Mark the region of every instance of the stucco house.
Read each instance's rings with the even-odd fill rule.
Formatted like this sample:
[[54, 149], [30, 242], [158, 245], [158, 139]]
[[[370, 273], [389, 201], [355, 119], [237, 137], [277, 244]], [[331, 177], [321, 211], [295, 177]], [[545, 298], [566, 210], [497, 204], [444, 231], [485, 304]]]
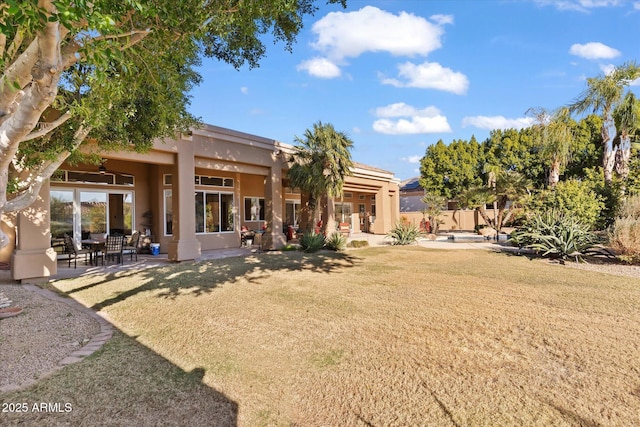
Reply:
[[[174, 261], [199, 259], [201, 251], [241, 246], [241, 226], [253, 230], [264, 230], [261, 244], [266, 249], [276, 249], [286, 244], [286, 231], [289, 225], [297, 226], [299, 208], [305, 202], [298, 191], [289, 187], [286, 179], [287, 159], [293, 150], [293, 146], [270, 139], [220, 127], [207, 125], [172, 140], [156, 141], [149, 153], [121, 152], [100, 152], [105, 160], [101, 166], [64, 164], [41, 191], [39, 200], [28, 209], [16, 215], [3, 218], [3, 227], [13, 238], [14, 245], [0, 251], [0, 261], [10, 262], [13, 278], [17, 280], [44, 280], [57, 272], [56, 254], [50, 243], [68, 233], [79, 241], [92, 233], [114, 233], [131, 234], [134, 229], [148, 235], [146, 241], [160, 244], [160, 251]], [[353, 232], [366, 231], [377, 234], [386, 234], [399, 217], [399, 182], [391, 172], [355, 163], [352, 176], [347, 178], [342, 199], [328, 201], [322, 219], [336, 218], [337, 222], [348, 223]], [[88, 145], [85, 150], [98, 150]]]

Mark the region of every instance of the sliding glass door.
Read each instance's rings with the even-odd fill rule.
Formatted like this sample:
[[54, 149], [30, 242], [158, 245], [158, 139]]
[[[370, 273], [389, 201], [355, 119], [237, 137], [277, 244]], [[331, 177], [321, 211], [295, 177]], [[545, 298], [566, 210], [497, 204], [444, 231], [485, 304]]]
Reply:
[[85, 190], [77, 189], [51, 189], [50, 196], [51, 233], [53, 238], [62, 238], [66, 233], [79, 240], [88, 238], [92, 234], [131, 234], [134, 227], [133, 191], [120, 192], [93, 190]]

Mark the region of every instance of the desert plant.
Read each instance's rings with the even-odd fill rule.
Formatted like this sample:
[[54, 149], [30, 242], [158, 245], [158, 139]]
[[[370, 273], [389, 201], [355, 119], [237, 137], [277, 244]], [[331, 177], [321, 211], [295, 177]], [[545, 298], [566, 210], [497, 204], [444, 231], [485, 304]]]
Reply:
[[299, 241], [300, 246], [303, 251], [309, 253], [317, 252], [324, 247], [325, 241], [324, 236], [321, 234], [313, 232], [310, 232], [303, 234]]
[[368, 241], [364, 240], [353, 240], [347, 244], [348, 247], [355, 248], [359, 248], [368, 247], [369, 245]]
[[347, 240], [345, 236], [337, 232], [335, 232], [325, 239], [325, 247], [331, 250], [337, 251], [341, 251], [346, 248]]
[[624, 260], [635, 263], [640, 262], [640, 194], [627, 199], [622, 205], [618, 215], [609, 230], [608, 234], [610, 247], [619, 254], [619, 257]]
[[563, 261], [571, 257], [582, 261], [582, 256], [588, 254], [597, 242], [597, 237], [589, 230], [589, 226], [583, 224], [573, 216], [552, 210], [534, 214], [529, 222], [523, 227], [512, 234], [509, 240], [512, 244], [534, 250], [544, 257], [558, 258]]
[[539, 195], [542, 200], [542, 210], [548, 211], [553, 210], [572, 216], [581, 223], [593, 230], [598, 221], [605, 204], [602, 196], [596, 192], [592, 182], [573, 179], [569, 179], [558, 183], [553, 190], [548, 190]]
[[418, 238], [424, 234], [413, 224], [401, 221], [397, 221], [393, 229], [386, 236], [392, 239], [392, 245], [408, 245], [416, 242]]

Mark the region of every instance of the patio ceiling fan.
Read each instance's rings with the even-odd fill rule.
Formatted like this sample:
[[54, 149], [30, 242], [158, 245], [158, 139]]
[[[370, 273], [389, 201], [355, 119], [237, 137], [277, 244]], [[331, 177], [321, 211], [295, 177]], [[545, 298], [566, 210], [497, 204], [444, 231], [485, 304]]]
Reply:
[[109, 169], [105, 165], [108, 160], [103, 158], [98, 168], [98, 172], [101, 174], [107, 174], [105, 173], [116, 174], [122, 174], [122, 172], [117, 171]]

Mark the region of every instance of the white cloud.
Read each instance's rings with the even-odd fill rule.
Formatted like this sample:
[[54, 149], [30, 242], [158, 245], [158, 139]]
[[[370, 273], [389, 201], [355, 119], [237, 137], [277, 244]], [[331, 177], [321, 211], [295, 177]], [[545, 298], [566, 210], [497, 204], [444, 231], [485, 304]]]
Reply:
[[550, 5], [555, 7], [560, 10], [571, 10], [583, 12], [590, 12], [590, 9], [602, 7], [618, 6], [618, 5], [622, 4], [622, 0], [535, 0], [536, 3], [542, 6]]
[[612, 64], [601, 64], [599, 67], [605, 75], [609, 75], [610, 74], [615, 70], [616, 66]]
[[318, 37], [316, 42], [312, 46], [329, 57], [339, 59], [350, 57], [357, 57], [366, 52], [387, 52], [393, 55], [425, 55], [441, 47], [441, 38], [443, 31], [438, 23], [447, 20], [440, 15], [435, 24], [430, 22], [424, 18], [405, 12], [395, 15], [372, 6], [367, 6], [357, 11], [351, 12], [333, 12], [328, 14], [313, 25], [312, 30]]
[[249, 92], [249, 88], [245, 86], [243, 86], [240, 88], [240, 92], [243, 94], [247, 95]]
[[431, 20], [439, 25], [453, 24], [454, 23], [454, 19], [453, 15], [449, 15], [437, 14], [436, 15], [432, 15], [430, 18]]
[[430, 106], [420, 110], [412, 106], [402, 102], [376, 108], [375, 112], [376, 116], [388, 118], [389, 117], [423, 116], [436, 116], [440, 114], [440, 110], [434, 106]]
[[404, 11], [396, 15], [372, 6], [366, 6], [359, 10], [351, 12], [331, 12], [316, 22], [311, 29], [317, 38], [311, 45], [314, 49], [321, 53], [322, 57], [303, 62], [298, 66], [298, 70], [305, 70], [317, 77], [332, 78], [340, 75], [338, 67], [344, 65], [347, 58], [355, 58], [367, 52], [385, 52], [395, 56], [425, 56], [442, 46], [441, 39], [444, 32], [443, 25], [453, 23], [453, 17], [449, 15], [433, 15], [430, 20]]
[[405, 161], [412, 164], [416, 164], [419, 163], [422, 157], [423, 156], [417, 155], [411, 155], [413, 156], [405, 157], [401, 158], [401, 160]]
[[423, 109], [419, 109], [404, 103], [395, 103], [384, 107], [380, 107], [375, 110], [376, 117], [382, 117], [373, 123], [373, 129], [379, 133], [394, 135], [401, 134], [414, 134], [429, 133], [452, 132], [447, 120], [436, 107], [431, 106]]
[[636, 2], [634, 2], [633, 5], [634, 10], [640, 10], [640, 1]]
[[573, 44], [569, 51], [570, 54], [582, 57], [588, 59], [611, 59], [616, 57], [622, 54], [618, 50], [610, 47], [599, 42], [592, 42], [584, 44]]
[[501, 116], [467, 116], [469, 117], [464, 117], [462, 123], [463, 127], [472, 126], [477, 128], [490, 130], [499, 129], [509, 129], [514, 128], [519, 129], [528, 127], [533, 124], [534, 119], [530, 117], [525, 117], [512, 119]]
[[325, 58], [314, 58], [303, 62], [297, 66], [297, 70], [306, 70], [310, 75], [321, 78], [333, 78], [341, 76], [341, 71], [339, 67], [329, 60]]
[[398, 65], [399, 75], [403, 80], [391, 78], [386, 78], [382, 79], [382, 84], [389, 84], [398, 87], [407, 87], [442, 90], [458, 94], [465, 94], [469, 85], [469, 79], [463, 74], [441, 66], [440, 64], [427, 62], [417, 65], [410, 62]]

